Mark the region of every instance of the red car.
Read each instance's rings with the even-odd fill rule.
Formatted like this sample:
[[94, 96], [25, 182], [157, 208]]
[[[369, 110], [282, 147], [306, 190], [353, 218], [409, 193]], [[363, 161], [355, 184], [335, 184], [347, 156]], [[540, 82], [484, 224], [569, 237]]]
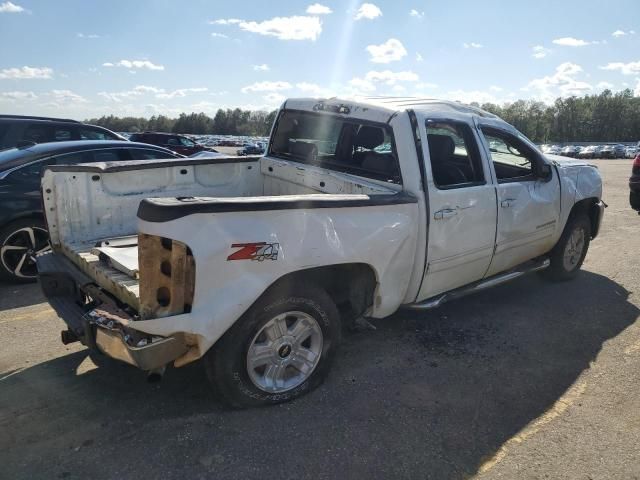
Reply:
[[129, 138], [130, 141], [145, 143], [166, 148], [180, 154], [187, 156], [203, 151], [217, 152], [216, 150], [199, 144], [190, 139], [185, 136], [167, 133], [144, 132], [142, 133], [134, 133]]

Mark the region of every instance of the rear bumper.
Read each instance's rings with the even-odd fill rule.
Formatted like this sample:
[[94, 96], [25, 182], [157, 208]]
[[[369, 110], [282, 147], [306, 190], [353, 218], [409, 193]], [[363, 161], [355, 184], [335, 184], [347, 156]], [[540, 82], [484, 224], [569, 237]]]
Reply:
[[162, 367], [184, 355], [189, 349], [181, 335], [164, 337], [154, 336], [135, 330], [132, 317], [117, 306], [115, 301], [110, 301], [106, 294], [97, 301], [93, 299], [97, 288], [90, 279], [63, 256], [52, 252], [37, 257], [38, 276], [43, 293], [54, 310], [67, 325], [72, 335], [63, 335], [63, 340], [74, 337], [87, 346], [98, 350], [111, 358], [130, 364], [144, 370], [153, 370]]

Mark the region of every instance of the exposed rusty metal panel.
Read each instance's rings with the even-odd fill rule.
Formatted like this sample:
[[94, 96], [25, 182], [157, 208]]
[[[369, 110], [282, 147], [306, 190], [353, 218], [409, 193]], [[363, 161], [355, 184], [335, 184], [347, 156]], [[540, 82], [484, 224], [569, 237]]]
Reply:
[[195, 276], [195, 262], [186, 244], [157, 236], [144, 234], [139, 234], [138, 246], [140, 288], [139, 313], [142, 320], [180, 314], [190, 309], [193, 299]]

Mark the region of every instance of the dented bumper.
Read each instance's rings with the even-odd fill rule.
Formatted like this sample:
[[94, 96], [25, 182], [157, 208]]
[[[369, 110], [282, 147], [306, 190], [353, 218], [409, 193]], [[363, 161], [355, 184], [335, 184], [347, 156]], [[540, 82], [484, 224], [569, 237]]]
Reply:
[[137, 367], [145, 371], [154, 370], [164, 366], [185, 354], [188, 348], [181, 340], [175, 337], [154, 338], [150, 343], [140, 346], [133, 346], [128, 343], [122, 330], [118, 329], [112, 329], [102, 326], [97, 326], [95, 332], [95, 343], [97, 347], [101, 352], [110, 357]]
[[135, 322], [131, 316], [104, 297], [98, 307], [86, 303], [87, 295], [94, 298], [96, 287], [91, 280], [61, 255], [51, 252], [37, 257], [37, 262], [40, 284], [47, 299], [60, 318], [68, 325], [68, 331], [63, 333], [64, 343], [77, 340], [90, 348], [96, 349], [109, 357], [132, 365], [144, 370], [152, 370], [163, 367], [184, 355], [189, 349], [182, 335], [162, 336], [150, 335], [135, 329]]

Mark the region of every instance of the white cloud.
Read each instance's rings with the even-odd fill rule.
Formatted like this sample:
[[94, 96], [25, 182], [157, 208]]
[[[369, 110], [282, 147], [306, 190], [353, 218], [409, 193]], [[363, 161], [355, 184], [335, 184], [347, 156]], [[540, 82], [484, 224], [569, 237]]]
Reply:
[[368, 93], [375, 91], [377, 88], [377, 84], [383, 84], [387, 86], [392, 87], [401, 82], [409, 82], [411, 83], [419, 81], [419, 77], [416, 73], [409, 71], [394, 72], [389, 70], [382, 71], [370, 71], [362, 78], [358, 77], [354, 77], [349, 83], [350, 86], [358, 91]]
[[598, 67], [603, 70], [618, 71], [625, 75], [631, 75], [640, 74], [640, 61], [626, 63], [618, 62], [607, 63], [607, 65]]
[[52, 90], [49, 95], [57, 102], [72, 103], [86, 103], [87, 101], [85, 98], [69, 90]]
[[419, 76], [415, 72], [407, 71], [393, 72], [389, 70], [385, 70], [383, 71], [370, 71], [365, 75], [365, 79], [369, 81], [376, 82], [382, 82], [388, 85], [392, 85], [398, 82], [416, 82], [419, 80]]
[[573, 47], [580, 47], [598, 43], [600, 42], [596, 42], [586, 41], [581, 39], [577, 39], [573, 37], [564, 37], [555, 39], [551, 42], [557, 45]]
[[46, 67], [34, 67], [24, 66], [19, 68], [9, 68], [0, 70], [0, 79], [50, 79], [53, 73], [53, 69]]
[[637, 82], [636, 89], [635, 87], [634, 94], [636, 96], [640, 96], [640, 79], [638, 79]]
[[285, 96], [278, 93], [272, 92], [264, 96], [263, 98], [269, 105], [273, 105], [275, 106], [281, 104], [286, 98]]
[[355, 89], [356, 91], [368, 93], [376, 90], [376, 86], [371, 82], [363, 78], [355, 77], [349, 82], [351, 87]]
[[541, 45], [537, 45], [532, 48], [532, 57], [537, 59], [541, 59], [546, 57], [547, 55], [551, 53], [551, 50]]
[[492, 85], [488, 89], [494, 92], [499, 92], [503, 91], [503, 88], [498, 86]]
[[601, 81], [595, 86], [599, 89], [613, 89], [614, 87], [615, 86], [611, 83], [605, 81]]
[[103, 63], [103, 67], [122, 67], [134, 70], [137, 69], [142, 69], [157, 70], [161, 71], [166, 68], [162, 65], [157, 65], [147, 60], [122, 60], [114, 64], [110, 62]]
[[22, 13], [27, 11], [22, 7], [9, 1], [0, 4], [0, 13]]
[[618, 29], [612, 33], [612, 36], [617, 38], [620, 37], [630, 35], [634, 35], [636, 32], [633, 30], [625, 31]]
[[480, 104], [487, 103], [501, 103], [500, 99], [488, 92], [477, 90], [469, 91], [461, 89], [447, 92], [443, 95], [445, 99], [460, 102], [465, 104], [469, 104], [473, 102], [476, 102]]
[[414, 85], [415, 89], [420, 90], [429, 89], [433, 89], [438, 88], [438, 85], [434, 83], [422, 82], [420, 82]]
[[186, 96], [191, 93], [200, 93], [208, 91], [208, 88], [204, 87], [197, 87], [195, 88], [191, 88], [179, 89], [166, 93], [157, 93], [155, 96], [160, 99], [165, 99], [182, 98]]
[[370, 61], [374, 63], [388, 63], [400, 60], [407, 55], [407, 51], [403, 45], [399, 40], [392, 38], [380, 45], [370, 45], [365, 48], [371, 56]]
[[466, 49], [471, 49], [469, 48], [478, 49], [483, 48], [483, 45], [478, 43], [472, 42], [468, 43], [463, 43], [463, 47]]
[[527, 86], [525, 90], [532, 89], [536, 91], [536, 96], [546, 101], [552, 101], [556, 96], [580, 95], [592, 90], [592, 86], [586, 82], [577, 80], [575, 76], [583, 72], [583, 68], [578, 65], [570, 62], [565, 62], [558, 66], [554, 74], [537, 79], [532, 80]]
[[370, 3], [363, 3], [357, 11], [355, 16], [355, 20], [368, 19], [373, 19], [382, 16], [382, 12], [379, 7], [374, 4]]
[[270, 69], [270, 67], [266, 64], [262, 64], [258, 65], [253, 65], [253, 70], [256, 71], [269, 71]]
[[421, 12], [415, 9], [411, 9], [409, 13], [410, 16], [420, 19], [423, 19], [425, 14], [424, 11]]
[[241, 29], [250, 32], [268, 36], [273, 36], [281, 40], [310, 40], [315, 41], [322, 31], [322, 23], [318, 17], [312, 16], [293, 16], [291, 17], [277, 17], [260, 22], [250, 21], [241, 21], [238, 25]]
[[116, 92], [99, 92], [98, 95], [110, 101], [118, 103], [122, 102], [125, 99], [127, 99], [145, 94], [154, 94], [156, 95], [164, 93], [166, 91], [164, 89], [155, 87], [142, 85], [139, 85], [128, 91]]
[[223, 34], [221, 33], [213, 32], [209, 35], [214, 38], [222, 38], [227, 39], [229, 38], [228, 35]]
[[79, 38], [95, 39], [100, 38], [100, 36], [96, 34], [90, 34], [78, 33], [75, 35]]
[[183, 98], [190, 94], [207, 92], [209, 88], [203, 87], [176, 89], [168, 92], [165, 89], [151, 86], [139, 85], [130, 90], [118, 92], [99, 92], [98, 95], [110, 101], [119, 103], [126, 99], [137, 97], [144, 95], [153, 95], [159, 99], [166, 99]]
[[415, 58], [417, 62], [423, 62], [424, 60], [423, 56], [419, 53], [416, 53], [416, 54]]
[[234, 18], [229, 18], [231, 19], [219, 19], [210, 21], [207, 23], [214, 25], [229, 25], [238, 24], [243, 22], [243, 20]]
[[304, 82], [300, 82], [295, 85], [295, 87], [302, 92], [303, 92], [312, 96], [330, 96], [330, 91], [314, 83]]
[[313, 4], [308, 6], [306, 10], [306, 13], [312, 15], [322, 15], [331, 14], [332, 10], [328, 7], [319, 3], [315, 3]]
[[11, 91], [7, 92], [0, 92], [0, 98], [12, 101], [17, 100], [23, 101], [28, 100], [34, 100], [38, 98], [38, 97], [34, 92], [30, 91]]
[[241, 89], [242, 93], [255, 92], [272, 92], [291, 89], [293, 87], [290, 83], [283, 81], [265, 81], [261, 82], [256, 82], [250, 85], [246, 86]]

